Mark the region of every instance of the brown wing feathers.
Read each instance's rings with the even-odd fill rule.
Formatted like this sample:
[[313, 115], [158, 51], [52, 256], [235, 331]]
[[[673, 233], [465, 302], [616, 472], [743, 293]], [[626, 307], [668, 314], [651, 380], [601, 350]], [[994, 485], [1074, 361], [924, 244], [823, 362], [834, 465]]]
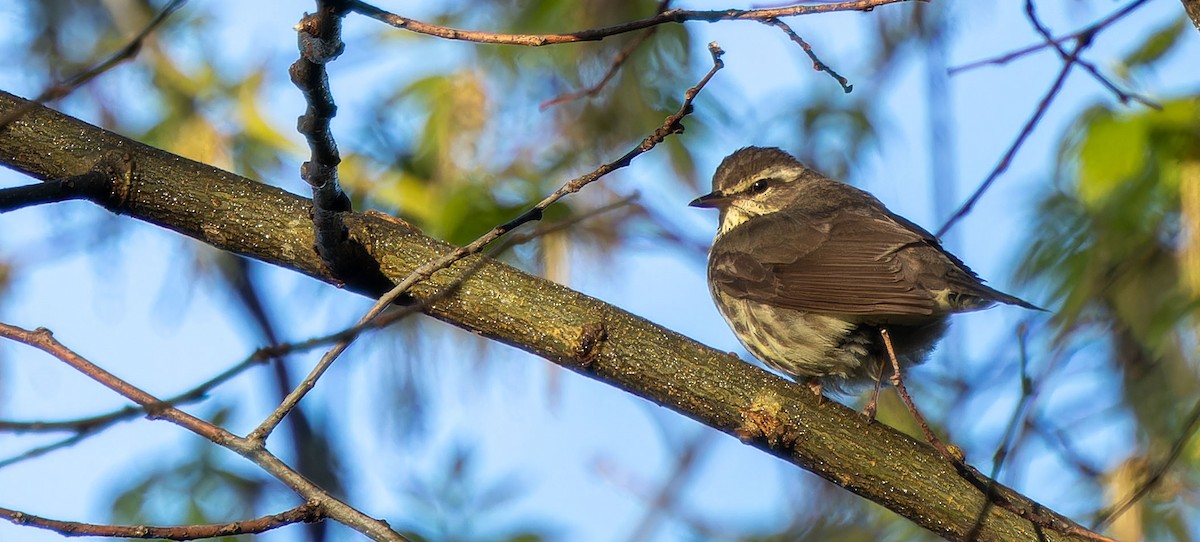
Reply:
[[[915, 284], [918, 278], [905, 265], [898, 251], [910, 243], [923, 243], [922, 236], [894, 223], [835, 214], [817, 221], [809, 221], [785, 212], [765, 216], [734, 229], [720, 239], [713, 253], [719, 255], [712, 270], [714, 284], [730, 295], [798, 310], [840, 314], [867, 314], [928, 315], [934, 312], [937, 304], [930, 294]], [[813, 228], [812, 223], [827, 224], [823, 229]]]

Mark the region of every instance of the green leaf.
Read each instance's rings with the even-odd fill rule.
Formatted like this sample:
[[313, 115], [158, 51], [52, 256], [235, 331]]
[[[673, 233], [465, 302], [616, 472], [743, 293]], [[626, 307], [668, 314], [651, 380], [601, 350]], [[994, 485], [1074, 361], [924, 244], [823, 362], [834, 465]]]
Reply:
[[1079, 180], [1077, 189], [1080, 200], [1088, 207], [1095, 208], [1102, 205], [1120, 184], [1142, 170], [1145, 164], [1147, 137], [1145, 119], [1138, 117], [1117, 118], [1110, 110], [1098, 111], [1091, 120], [1079, 149]]
[[1181, 16], [1154, 32], [1136, 49], [1124, 58], [1123, 62], [1127, 69], [1131, 70], [1146, 66], [1155, 62], [1162, 58], [1180, 43], [1180, 38], [1189, 26], [1186, 18]]

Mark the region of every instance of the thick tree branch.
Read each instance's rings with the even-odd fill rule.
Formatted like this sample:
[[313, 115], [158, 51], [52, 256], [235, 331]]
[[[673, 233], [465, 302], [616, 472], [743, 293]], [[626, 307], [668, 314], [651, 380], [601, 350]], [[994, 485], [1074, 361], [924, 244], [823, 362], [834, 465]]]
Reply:
[[[595, 299], [480, 256], [471, 256], [415, 285], [410, 293], [419, 299], [435, 295], [460, 278], [463, 270], [474, 269], [451, 294], [429, 303], [425, 312], [446, 322], [517, 347], [691, 417], [880, 504], [946, 538], [963, 539], [974, 531], [978, 540], [1075, 540], [1089, 538], [1079, 526], [972, 470], [960, 474], [927, 445], [832, 402], [820, 406], [806, 387], [799, 386]], [[314, 252], [308, 200], [267, 185], [160, 151], [39, 106], [0, 132], [0, 163], [38, 179], [56, 180], [86, 172], [108, 152], [119, 151], [133, 163], [121, 200], [100, 202], [114, 211], [167, 228], [222, 249], [249, 256], [337, 284]], [[394, 282], [453, 249], [392, 218], [371, 212], [346, 214], [349, 235], [375, 259], [380, 273]], [[0, 91], [0, 114], [26, 102]], [[982, 488], [989, 488], [1006, 507], [990, 506]], [[374, 298], [382, 292], [353, 285]]]

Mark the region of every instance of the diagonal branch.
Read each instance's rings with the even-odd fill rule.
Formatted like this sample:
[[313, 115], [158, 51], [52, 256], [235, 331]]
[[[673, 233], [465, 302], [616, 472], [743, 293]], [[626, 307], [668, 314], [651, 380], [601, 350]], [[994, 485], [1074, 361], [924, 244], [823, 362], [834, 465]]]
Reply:
[[1193, 408], [1180, 435], [1175, 441], [1166, 457], [1153, 467], [1144, 482], [1118, 504], [1100, 514], [1094, 524], [1098, 529], [1107, 527], [1155, 488], [1162, 479], [1183, 453], [1191, 439], [1200, 429], [1200, 401]]
[[960, 220], [968, 214], [991, 186], [1008, 167], [1018, 151], [1048, 110], [1051, 103], [1061, 90], [1079, 54], [1089, 45], [1090, 41], [1079, 39], [1069, 53], [1057, 77], [1013, 142], [997, 164], [985, 179], [966, 201], [954, 212], [938, 230], [936, 236], [941, 238]]
[[[542, 102], [539, 106], [539, 110], [545, 110], [556, 105], [583, 98], [594, 97], [613, 79], [623, 65], [644, 42], [657, 33], [657, 27], [651, 27], [640, 33], [620, 50], [600, 80], [589, 87], [565, 93], [558, 96]], [[661, 13], [669, 7], [670, 0], [660, 0], [655, 13]]]
[[[959, 474], [928, 446], [886, 426], [869, 422], [852, 410], [831, 402], [819, 406], [810, 391], [737, 359], [575, 291], [476, 254], [414, 285], [409, 294], [418, 299], [441, 292], [461, 277], [460, 271], [478, 266], [450, 295], [429, 303], [424, 312], [459, 327], [521, 349], [699, 421], [888, 508], [945, 538], [966, 539], [982, 509], [988, 509], [980, 525], [978, 540], [1081, 540], [1090, 538], [1070, 528], [1076, 524], [1001, 484], [994, 484], [994, 498], [1005, 501], [1010, 509], [990, 505], [983, 489], [991, 480], [977, 473]], [[56, 179], [88, 171], [86, 162], [116, 148], [128, 154], [137, 166], [126, 195], [112, 210], [190, 236], [217, 247], [279, 265], [330, 283], [337, 283], [313, 252], [308, 200], [279, 189], [155, 149], [42, 107], [36, 107], [0, 134], [0, 163], [38, 179]], [[401, 223], [370, 213], [346, 213], [348, 231], [377, 261], [381, 272], [396, 282], [452, 248]], [[26, 102], [6, 93], [0, 93], [0, 114]], [[374, 297], [379, 292], [358, 290]]]
[[374, 540], [395, 542], [407, 540], [394, 531], [384, 522], [371, 517], [343, 502], [302, 476], [264, 448], [247, 439], [239, 437], [222, 428], [194, 416], [166, 403], [149, 393], [107, 371], [70, 349], [53, 337], [50, 330], [43, 328], [27, 330], [0, 322], [0, 336], [39, 349], [145, 409], [149, 418], [166, 420], [174, 424], [244, 457], [291, 488], [308, 501], [318, 502], [329, 517], [355, 529]]

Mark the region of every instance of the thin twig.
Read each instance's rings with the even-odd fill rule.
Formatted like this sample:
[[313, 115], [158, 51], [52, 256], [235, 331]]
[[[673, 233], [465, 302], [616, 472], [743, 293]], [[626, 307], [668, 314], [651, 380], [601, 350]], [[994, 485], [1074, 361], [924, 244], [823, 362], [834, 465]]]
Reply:
[[991, 471], [988, 477], [988, 487], [986, 492], [989, 496], [986, 506], [981, 509], [973, 531], [966, 537], [970, 540], [974, 539], [983, 527], [989, 509], [993, 504], [996, 489], [997, 479], [1003, 466], [1013, 447], [1013, 440], [1019, 426], [1024, 427], [1022, 423], [1038, 388], [1034, 387], [1028, 374], [1027, 337], [1027, 327], [1022, 323], [1018, 332], [1019, 364], [1020, 369], [1019, 378], [1021, 389], [1020, 398], [1007, 427], [993, 456], [993, 463]]
[[[1116, 96], [1122, 104], [1126, 104], [1131, 100], [1137, 101], [1156, 110], [1162, 110], [1162, 105], [1139, 95], [1122, 90], [1104, 75], [1100, 73], [1098, 68], [1092, 63], [1076, 56], [1074, 62], [1081, 66], [1100, 83]], [[1036, 14], [1032, 0], [1025, 0], [1025, 10], [1027, 17], [1036, 30], [1043, 38], [1046, 44], [1053, 47], [1065, 62], [1069, 62], [1070, 55], [1059, 42], [1055, 41], [1048, 29], [1041, 22]], [[1094, 34], [1087, 34], [1080, 37], [1089, 41], [1094, 38]]]
[[194, 525], [169, 527], [157, 526], [128, 526], [106, 525], [48, 519], [5, 508], [0, 508], [0, 516], [17, 525], [36, 527], [49, 530], [64, 536], [92, 536], [99, 537], [186, 540], [226, 537], [247, 534], [258, 534], [296, 523], [309, 523], [319, 521], [326, 517], [320, 503], [309, 502], [280, 513], [253, 519], [219, 524]]
[[[35, 447], [28, 449], [23, 452], [0, 461], [0, 469], [28, 460], [45, 455], [57, 450], [67, 448], [75, 445], [89, 437], [99, 433], [97, 429], [79, 432], [75, 434], [51, 443]], [[136, 411], [141, 413], [141, 408]]]
[[257, 443], [237, 436], [222, 428], [184, 412], [114, 375], [84, 358], [55, 339], [49, 330], [41, 328], [32, 331], [0, 323], [0, 336], [40, 349], [108, 388], [136, 403], [146, 410], [151, 418], [166, 420], [246, 458], [291, 488], [306, 500], [320, 503], [330, 517], [378, 541], [402, 541], [407, 540], [383, 522], [370, 517], [341, 501], [304, 477]]
[[811, 46], [788, 25], [778, 18], [772, 18], [762, 21], [762, 23], [780, 28], [790, 39], [798, 44], [809, 57], [813, 64], [813, 70], [822, 71], [830, 75], [842, 88], [845, 93], [850, 93], [853, 89], [853, 85], [849, 84], [848, 80], [836, 72], [816, 56]]
[[1085, 476], [1094, 480], [1103, 475], [1103, 470], [1090, 464], [1088, 459], [1084, 457], [1082, 453], [1077, 450], [1065, 431], [1037, 418], [1030, 420], [1029, 424], [1033, 432], [1042, 438], [1045, 443], [1057, 449], [1064, 462], [1072, 465]]
[[1041, 100], [1030, 119], [1026, 123], [1014, 141], [991, 172], [974, 192], [947, 220], [938, 231], [936, 237], [942, 237], [956, 223], [972, 210], [974, 206], [1000, 175], [1010, 166], [1012, 159], [1047, 111], [1050, 104], [1061, 90], [1076, 58], [1090, 44], [1089, 40], [1078, 39], [1051, 87]]
[[102, 61], [60, 83], [52, 84], [36, 97], [0, 116], [0, 129], [4, 128], [36, 106], [61, 99], [88, 82], [123, 62], [136, 56], [148, 36], [169, 16], [185, 4], [187, 0], [174, 0], [167, 5], [127, 44]]
[[1028, 360], [1027, 345], [1028, 329], [1023, 323], [1018, 329], [1019, 371], [1019, 378], [1021, 390], [1021, 394], [1008, 425], [993, 456], [993, 466], [989, 477], [994, 481], [999, 475], [1003, 465], [1012, 449], [1012, 443], [1019, 427], [1023, 427], [1026, 414], [1041, 389], [1034, 386], [1028, 372]]
[[589, 41], [597, 41], [612, 36], [668, 23], [680, 23], [688, 21], [754, 20], [759, 21], [783, 17], [845, 11], [869, 11], [888, 4], [929, 0], [853, 0], [816, 4], [806, 4], [775, 8], [743, 10], [735, 9], [705, 11], [673, 9], [651, 17], [611, 26], [559, 34], [509, 34], [464, 30], [426, 23], [391, 13], [359, 0], [348, 0], [346, 4], [348, 9], [400, 29], [446, 39], [484, 43], [528, 46], [532, 47]]
[[79, 199], [87, 199], [103, 203], [103, 197], [109, 195], [113, 185], [111, 175], [98, 167], [85, 173], [61, 179], [14, 187], [0, 189], [0, 214], [33, 206]]
[[[148, 413], [146, 409], [138, 406], [130, 406], [104, 414], [71, 420], [22, 422], [0, 420], [0, 431], [8, 431], [16, 433], [33, 432], [55, 432], [70, 431], [78, 433], [90, 433], [122, 421]], [[264, 363], [272, 357], [301, 348], [306, 343], [297, 343], [297, 345], [282, 345], [257, 351], [244, 360], [204, 382], [184, 392], [164, 400], [163, 403], [173, 406], [177, 406], [200, 400], [206, 397], [210, 391], [248, 369]]]
[[[571, 92], [561, 94], [554, 98], [544, 101], [539, 105], [539, 109], [543, 111], [555, 105], [587, 97], [595, 97], [617, 73], [621, 67], [641, 45], [657, 32], [658, 26], [647, 29], [638, 35], [619, 51], [604, 75], [598, 82], [589, 87]], [[670, 0], [661, 0], [655, 13], [660, 13], [666, 10]]]
[[[541, 219], [545, 209], [565, 196], [577, 192], [585, 186], [618, 169], [625, 167], [636, 157], [650, 150], [669, 136], [683, 131], [682, 119], [692, 112], [692, 103], [696, 96], [723, 65], [721, 57], [724, 53], [714, 41], [708, 45], [713, 61], [713, 66], [697, 84], [685, 92], [685, 99], [677, 112], [667, 117], [663, 125], [626, 154], [614, 161], [603, 165], [589, 173], [571, 180], [528, 210], [510, 221], [494, 228], [466, 246], [460, 247], [435, 260], [419, 266], [376, 302], [359, 321], [359, 326], [372, 320], [416, 283], [429, 278], [432, 274], [484, 249], [487, 245], [523, 224]], [[351, 338], [335, 344], [314, 367], [310, 373], [260, 425], [248, 435], [249, 440], [262, 443], [281, 421], [314, 386], [316, 382], [332, 363], [351, 344]]]
[[1068, 34], [1019, 49], [997, 57], [976, 61], [960, 66], [950, 68], [947, 72], [951, 75], [989, 65], [1002, 65], [1029, 54], [1050, 47], [1052, 43], [1059, 44], [1084, 37], [1093, 35], [1107, 26], [1122, 18], [1147, 2], [1147, 0], [1137, 0], [1118, 10], [1109, 16], [1080, 30]]
[[638, 191], [609, 203], [553, 223], [543, 225], [530, 232], [509, 235], [503, 242], [498, 244], [488, 252], [489, 256], [496, 256], [501, 252], [515, 246], [523, 244], [546, 235], [567, 229], [596, 216], [631, 205], [641, 197]]

